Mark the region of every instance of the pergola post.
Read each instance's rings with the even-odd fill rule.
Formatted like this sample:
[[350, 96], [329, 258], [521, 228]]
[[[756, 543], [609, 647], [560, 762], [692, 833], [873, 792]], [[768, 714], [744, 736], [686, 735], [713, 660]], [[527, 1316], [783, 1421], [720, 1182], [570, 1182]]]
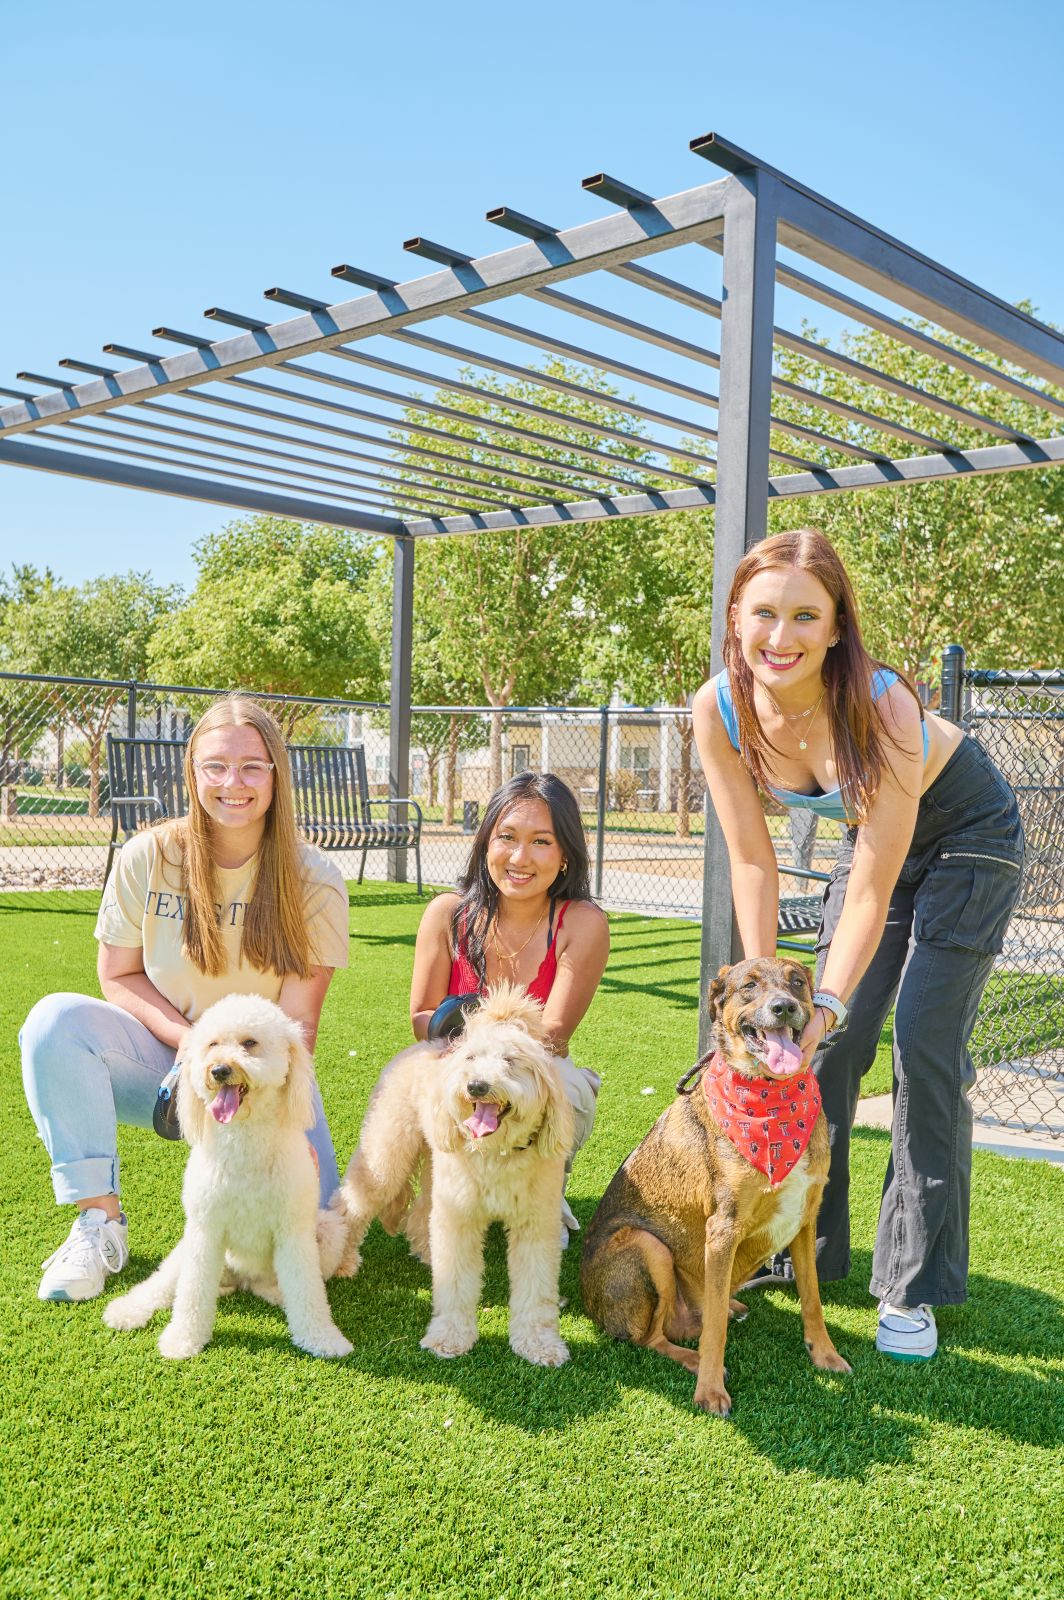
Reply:
[[[410, 750], [415, 542], [412, 537], [395, 537], [393, 543], [393, 589], [390, 703], [389, 795], [406, 797], [410, 792]], [[387, 879], [396, 882], [407, 882], [407, 849], [403, 847], [387, 851]], [[405, 821], [408, 816], [406, 804], [393, 808], [396, 821]]]
[[[715, 513], [711, 672], [722, 669], [722, 644], [728, 624], [726, 602], [734, 571], [748, 548], [765, 536], [767, 515], [777, 205], [776, 180], [754, 170], [734, 175], [727, 196], [724, 227], [719, 424]], [[708, 985], [720, 966], [741, 957], [732, 907], [729, 860], [724, 838], [707, 796], [704, 852], [699, 1023], [699, 1054], [709, 1046]]]

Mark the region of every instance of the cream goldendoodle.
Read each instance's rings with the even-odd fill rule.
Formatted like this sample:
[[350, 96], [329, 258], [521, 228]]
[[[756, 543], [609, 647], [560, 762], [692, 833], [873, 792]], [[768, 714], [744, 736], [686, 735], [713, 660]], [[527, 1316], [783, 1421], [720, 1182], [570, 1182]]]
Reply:
[[158, 1340], [162, 1355], [179, 1359], [197, 1354], [211, 1339], [219, 1291], [243, 1286], [284, 1307], [293, 1342], [311, 1354], [326, 1357], [346, 1356], [353, 1349], [334, 1324], [322, 1279], [335, 1273], [346, 1245], [346, 1226], [338, 1211], [319, 1210], [319, 1179], [306, 1131], [312, 1124], [313, 1068], [298, 1025], [267, 999], [233, 994], [211, 1006], [191, 1029], [182, 1057], [177, 1093], [180, 1127], [191, 1148], [181, 1193], [187, 1222], [183, 1238], [152, 1276], [105, 1307], [104, 1322], [115, 1330], [143, 1327], [157, 1310], [173, 1305], [173, 1316]]
[[485, 1231], [490, 1221], [500, 1219], [507, 1229], [510, 1288], [510, 1345], [517, 1354], [538, 1365], [560, 1366], [569, 1356], [559, 1332], [560, 1211], [566, 1159], [574, 1140], [573, 1113], [545, 1038], [541, 1006], [518, 987], [503, 984], [492, 989], [468, 1018], [464, 1032], [453, 1046], [419, 1045], [401, 1053], [384, 1071], [374, 1091], [342, 1189], [352, 1229], [350, 1266], [357, 1266], [357, 1248], [375, 1216], [395, 1229], [409, 1202], [416, 1173], [423, 1167], [422, 1193], [404, 1225], [415, 1251], [431, 1263], [433, 1315], [421, 1345], [442, 1357], [461, 1356], [476, 1342]]

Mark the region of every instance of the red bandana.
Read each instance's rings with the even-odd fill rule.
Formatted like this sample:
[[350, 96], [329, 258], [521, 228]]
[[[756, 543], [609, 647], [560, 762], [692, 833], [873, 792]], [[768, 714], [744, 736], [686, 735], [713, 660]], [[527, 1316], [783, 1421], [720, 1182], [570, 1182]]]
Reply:
[[715, 1052], [702, 1079], [709, 1107], [719, 1127], [745, 1159], [768, 1177], [771, 1188], [778, 1187], [796, 1166], [808, 1144], [822, 1103], [817, 1079], [808, 1071], [782, 1079], [761, 1076], [752, 1078], [731, 1069], [720, 1054]]

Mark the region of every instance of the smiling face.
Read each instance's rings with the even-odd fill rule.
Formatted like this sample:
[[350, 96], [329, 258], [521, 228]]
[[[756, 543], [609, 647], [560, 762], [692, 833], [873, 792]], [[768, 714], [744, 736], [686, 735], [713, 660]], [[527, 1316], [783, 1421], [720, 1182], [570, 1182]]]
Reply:
[[434, 1060], [433, 1074], [439, 1090], [439, 1115], [436, 1126], [437, 1147], [444, 1150], [466, 1149], [496, 1155], [532, 1148], [545, 1158], [569, 1152], [573, 1136], [572, 1111], [546, 1041], [540, 1003], [529, 999], [520, 985], [503, 984], [494, 986], [469, 1015], [465, 1031], [443, 1058]]
[[[267, 773], [263, 782], [252, 785], [241, 778], [239, 768], [246, 762], [270, 763], [270, 756], [259, 730], [249, 725], [219, 727], [203, 733], [196, 739], [193, 755], [197, 794], [201, 805], [212, 823], [226, 830], [246, 829], [260, 834], [273, 797], [273, 772]], [[228, 763], [229, 769], [222, 784], [209, 783], [203, 773], [203, 764], [210, 762]]]
[[805, 698], [812, 704], [821, 690], [823, 668], [828, 649], [838, 633], [835, 605], [825, 586], [811, 573], [789, 565], [760, 571], [749, 580], [731, 614], [731, 624], [738, 636], [742, 655], [758, 683], [776, 695], [795, 701]]
[[562, 870], [563, 852], [555, 833], [550, 809], [543, 800], [529, 799], [518, 803], [501, 817], [488, 843], [486, 858], [487, 872], [502, 897], [515, 903], [534, 901], [541, 896], [545, 897]]
[[310, 1093], [314, 1072], [297, 1023], [264, 997], [232, 994], [215, 1003], [195, 1023], [183, 1048], [178, 1093], [180, 1125], [190, 1145], [201, 1141], [208, 1126], [239, 1128], [254, 1119], [279, 1120], [304, 1129], [314, 1121]]
[[808, 970], [796, 961], [756, 958], [722, 969], [709, 988], [709, 1008], [714, 1027], [714, 1043], [732, 1068], [749, 1076], [789, 1077], [804, 1067], [798, 1042], [812, 1015], [812, 990]]

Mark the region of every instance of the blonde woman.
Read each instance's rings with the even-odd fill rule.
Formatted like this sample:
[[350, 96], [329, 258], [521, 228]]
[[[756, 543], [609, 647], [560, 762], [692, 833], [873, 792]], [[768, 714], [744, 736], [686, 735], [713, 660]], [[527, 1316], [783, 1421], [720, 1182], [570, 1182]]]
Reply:
[[[297, 836], [287, 753], [276, 721], [256, 700], [235, 693], [213, 703], [192, 732], [184, 762], [189, 814], [141, 833], [122, 849], [105, 890], [95, 932], [99, 945], [97, 968], [103, 1000], [67, 993], [48, 995], [33, 1008], [20, 1034], [26, 1100], [49, 1156], [56, 1201], [79, 1209], [69, 1236], [45, 1265], [38, 1293], [41, 1300], [78, 1301], [94, 1298], [128, 1259], [127, 1220], [121, 1206], [116, 1124], [150, 1127], [159, 1085], [172, 1069], [191, 1025], [214, 1000], [233, 992], [267, 996], [302, 1025], [309, 1049], [314, 1048], [320, 1013], [334, 969], [348, 962], [348, 899], [338, 868]], [[318, 1160], [323, 1203], [338, 1185], [337, 1165], [319, 1094], [315, 1089], [316, 1122], [309, 1136]]]

